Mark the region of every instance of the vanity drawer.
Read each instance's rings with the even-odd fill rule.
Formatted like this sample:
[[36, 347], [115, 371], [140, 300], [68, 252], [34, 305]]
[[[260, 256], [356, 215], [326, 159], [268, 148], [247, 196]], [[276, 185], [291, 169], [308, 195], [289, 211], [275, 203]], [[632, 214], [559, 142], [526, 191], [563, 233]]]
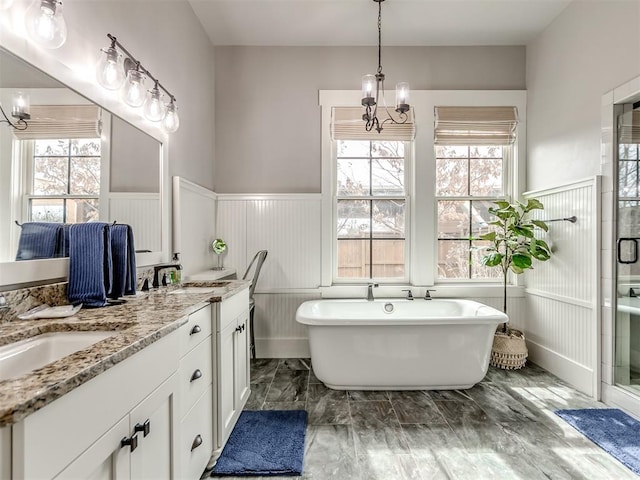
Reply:
[[212, 328], [212, 319], [211, 321], [212, 310], [211, 305], [207, 305], [207, 306], [191, 314], [187, 323], [180, 328], [180, 355], [182, 356], [189, 352], [194, 347], [199, 344], [202, 340], [211, 334]]
[[221, 332], [223, 330], [239, 316], [249, 308], [249, 289], [247, 288], [225, 300], [219, 304], [219, 323], [217, 331]]
[[177, 450], [180, 461], [180, 471], [177, 478], [186, 479], [199, 479], [208, 463], [213, 447], [213, 423], [211, 406], [213, 401], [212, 394], [212, 387], [211, 384], [181, 422], [181, 436]]
[[178, 372], [178, 377], [180, 393], [180, 403], [179, 418], [183, 417], [212, 382], [212, 377], [211, 336], [207, 337], [180, 360], [180, 364]]

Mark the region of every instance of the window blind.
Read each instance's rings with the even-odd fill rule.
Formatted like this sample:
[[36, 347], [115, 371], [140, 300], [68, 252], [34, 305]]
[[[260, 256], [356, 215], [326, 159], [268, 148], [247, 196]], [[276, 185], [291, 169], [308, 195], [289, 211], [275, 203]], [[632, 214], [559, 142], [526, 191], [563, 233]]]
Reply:
[[[370, 140], [393, 141], [410, 141], [414, 139], [416, 130], [414, 119], [413, 108], [406, 113], [407, 117], [407, 121], [402, 124], [395, 124], [388, 122], [383, 125], [383, 130], [379, 133], [374, 129], [368, 133], [365, 129], [365, 122], [362, 118], [364, 107], [332, 107], [331, 128], [331, 135], [333, 140]], [[378, 117], [381, 121], [388, 117], [385, 109], [381, 107], [378, 112]], [[400, 114], [389, 108], [389, 112], [396, 121], [401, 121]]]
[[461, 107], [435, 106], [435, 121], [434, 144], [439, 145], [506, 145], [515, 143], [518, 119], [517, 108], [506, 106]]
[[640, 111], [629, 111], [622, 115], [620, 118], [618, 126], [618, 144], [640, 144]]
[[32, 105], [30, 111], [31, 119], [27, 121], [28, 127], [24, 130], [13, 130], [14, 135], [18, 140], [72, 138], [93, 138], [100, 137], [100, 119], [101, 109], [95, 105]]

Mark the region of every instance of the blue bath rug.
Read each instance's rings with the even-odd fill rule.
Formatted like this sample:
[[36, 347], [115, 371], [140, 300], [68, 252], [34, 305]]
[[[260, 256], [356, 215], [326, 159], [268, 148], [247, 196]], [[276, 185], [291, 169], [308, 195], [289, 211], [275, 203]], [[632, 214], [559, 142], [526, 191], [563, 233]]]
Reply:
[[274, 410], [243, 411], [240, 416], [221, 455], [212, 471], [211, 476], [290, 476], [302, 475], [307, 419], [307, 412], [303, 410], [292, 410], [288, 411]]
[[574, 409], [572, 410], [556, 410], [555, 413], [638, 475], [640, 475], [640, 422], [618, 409]]

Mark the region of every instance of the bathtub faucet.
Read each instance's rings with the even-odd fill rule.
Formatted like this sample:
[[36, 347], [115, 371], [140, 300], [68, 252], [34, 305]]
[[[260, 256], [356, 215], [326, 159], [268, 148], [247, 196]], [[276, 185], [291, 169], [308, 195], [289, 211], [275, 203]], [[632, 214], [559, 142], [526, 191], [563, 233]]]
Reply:
[[437, 291], [434, 289], [426, 289], [425, 293], [424, 300], [432, 300], [432, 298], [430, 294], [430, 292]]
[[367, 301], [374, 301], [373, 288], [379, 286], [379, 284], [375, 283], [370, 283], [368, 284], [367, 297]]
[[414, 298], [411, 289], [404, 289], [403, 292], [407, 292], [406, 299], [409, 300], [414, 300]]

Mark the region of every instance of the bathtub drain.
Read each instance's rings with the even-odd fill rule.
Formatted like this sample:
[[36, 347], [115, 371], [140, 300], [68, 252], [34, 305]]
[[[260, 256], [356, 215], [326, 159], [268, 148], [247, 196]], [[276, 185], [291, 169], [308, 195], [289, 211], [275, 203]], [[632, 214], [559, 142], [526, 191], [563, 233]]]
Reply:
[[385, 303], [384, 308], [385, 313], [392, 313], [394, 310], [394, 305], [391, 303]]

